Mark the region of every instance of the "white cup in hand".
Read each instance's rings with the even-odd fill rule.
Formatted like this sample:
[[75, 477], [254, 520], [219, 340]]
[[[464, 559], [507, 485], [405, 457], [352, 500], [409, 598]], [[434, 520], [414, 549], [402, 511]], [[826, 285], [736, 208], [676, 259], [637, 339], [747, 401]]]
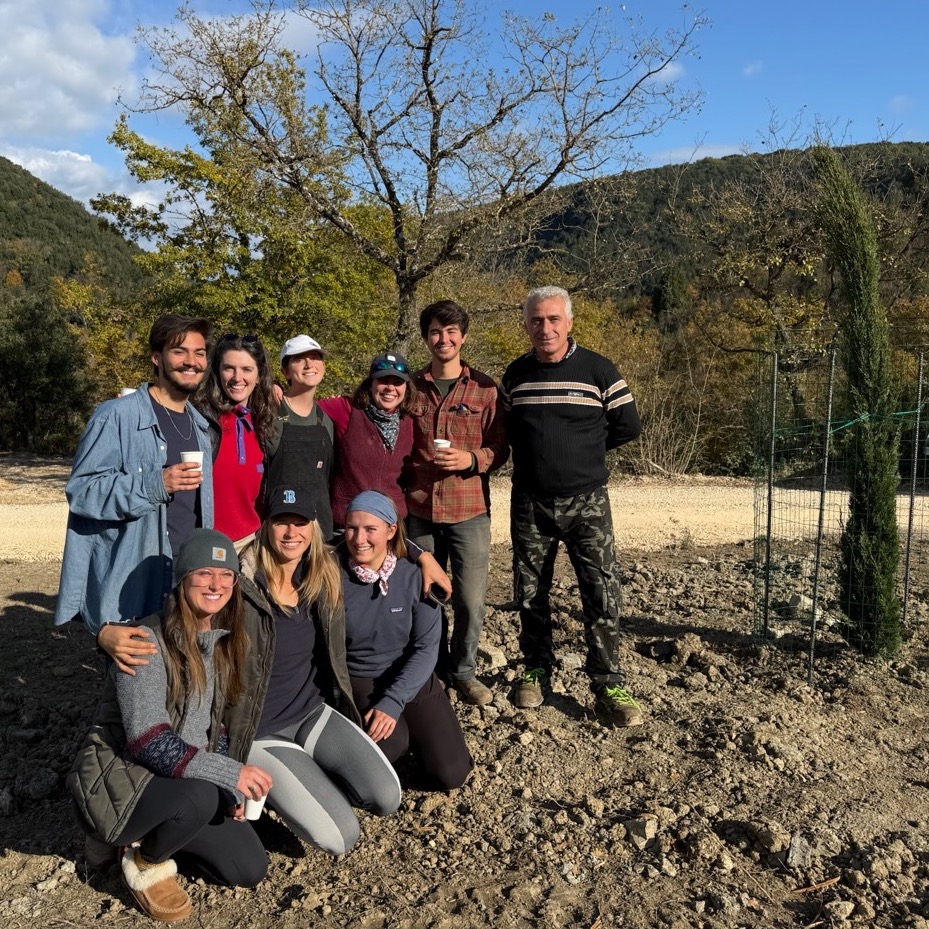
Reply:
[[451, 441], [446, 439], [434, 439], [433, 443], [435, 450], [446, 449], [451, 448]]
[[181, 463], [194, 463], [198, 465], [198, 470], [202, 470], [203, 460], [203, 452], [198, 450], [196, 451], [183, 451], [180, 453]]
[[244, 815], [246, 820], [254, 821], [259, 819], [263, 810], [268, 795], [266, 794], [258, 799], [246, 798], [245, 803]]

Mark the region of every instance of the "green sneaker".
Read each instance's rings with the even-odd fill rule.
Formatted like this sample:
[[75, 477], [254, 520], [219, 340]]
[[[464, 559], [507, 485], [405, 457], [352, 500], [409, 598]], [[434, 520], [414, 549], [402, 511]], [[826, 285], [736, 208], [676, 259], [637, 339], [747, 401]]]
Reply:
[[640, 726], [645, 722], [640, 706], [635, 700], [623, 687], [617, 685], [608, 687], [598, 693], [595, 706], [596, 712], [617, 727], [631, 727]]
[[544, 701], [542, 688], [548, 677], [542, 668], [527, 669], [517, 688], [514, 699], [515, 706], [522, 709], [535, 708], [541, 705]]

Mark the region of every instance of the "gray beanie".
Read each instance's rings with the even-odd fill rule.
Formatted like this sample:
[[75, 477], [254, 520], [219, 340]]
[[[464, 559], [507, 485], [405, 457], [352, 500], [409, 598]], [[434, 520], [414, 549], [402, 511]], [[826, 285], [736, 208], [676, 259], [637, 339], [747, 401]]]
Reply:
[[231, 570], [238, 574], [240, 570], [239, 560], [232, 541], [223, 533], [210, 529], [200, 528], [194, 530], [181, 547], [174, 561], [173, 569], [174, 583], [179, 583], [189, 572], [202, 568], [223, 568]]

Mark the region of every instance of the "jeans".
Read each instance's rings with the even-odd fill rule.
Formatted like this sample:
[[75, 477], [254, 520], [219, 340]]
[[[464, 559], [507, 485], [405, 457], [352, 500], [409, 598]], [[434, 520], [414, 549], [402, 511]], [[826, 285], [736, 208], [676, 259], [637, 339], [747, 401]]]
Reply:
[[606, 487], [600, 487], [588, 494], [562, 498], [540, 499], [514, 488], [511, 497], [511, 524], [516, 592], [521, 622], [520, 646], [528, 669], [538, 667], [550, 673], [554, 663], [553, 628], [550, 605], [550, 594], [558, 543], [563, 541], [577, 577], [583, 612], [587, 650], [586, 670], [596, 691], [623, 682], [618, 656], [619, 630], [621, 607], [621, 586], [616, 558], [610, 503]]
[[453, 681], [463, 681], [475, 678], [477, 651], [484, 620], [488, 579], [491, 528], [489, 515], [485, 513], [458, 523], [435, 523], [410, 514], [407, 518], [408, 533], [412, 541], [433, 554], [442, 568], [450, 571], [453, 583], [451, 603], [454, 616], [453, 632], [449, 643], [447, 612], [443, 610], [443, 646], [440, 650], [440, 675], [444, 670]]

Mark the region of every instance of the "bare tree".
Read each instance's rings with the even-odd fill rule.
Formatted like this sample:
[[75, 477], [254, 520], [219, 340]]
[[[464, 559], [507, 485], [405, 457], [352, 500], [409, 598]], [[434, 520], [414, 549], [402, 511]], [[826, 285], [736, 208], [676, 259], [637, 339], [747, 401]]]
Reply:
[[[484, 31], [485, 15], [463, 0], [298, 0], [291, 12], [272, 0], [257, 0], [250, 16], [208, 21], [182, 6], [176, 28], [142, 31], [160, 76], [148, 82], [138, 107], [142, 112], [178, 107], [206, 147], [233, 153], [243, 168], [296, 192], [317, 219], [343, 233], [360, 252], [391, 271], [396, 284], [398, 310], [394, 343], [403, 349], [414, 335], [417, 287], [440, 267], [510, 245], [499, 234], [506, 224], [517, 237], [533, 221], [532, 208], [561, 182], [619, 172], [633, 163], [636, 142], [698, 105], [699, 93], [680, 88], [678, 62], [693, 51], [696, 32], [707, 22], [701, 14], [683, 15], [681, 28], [660, 32], [604, 6], [564, 27], [549, 13], [528, 19], [501, 12], [496, 42]], [[311, 24], [319, 40], [315, 64], [307, 70], [283, 42], [285, 18], [293, 12]], [[385, 219], [374, 223], [361, 207], [374, 207]]]

